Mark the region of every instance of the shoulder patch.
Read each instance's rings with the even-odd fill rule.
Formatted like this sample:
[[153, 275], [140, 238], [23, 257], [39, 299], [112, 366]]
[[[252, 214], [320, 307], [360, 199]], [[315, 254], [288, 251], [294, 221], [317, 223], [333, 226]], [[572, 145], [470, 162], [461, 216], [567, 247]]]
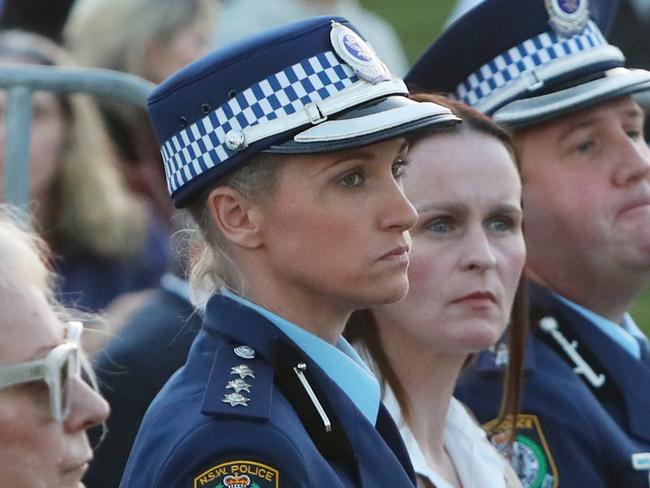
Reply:
[[280, 488], [280, 478], [279, 471], [272, 467], [257, 461], [247, 460], [235, 460], [222, 463], [214, 466], [203, 472], [194, 478], [192, 488]]
[[518, 476], [524, 488], [557, 488], [559, 484], [557, 469], [537, 416], [526, 414], [518, 414], [516, 424], [516, 433], [511, 451], [508, 446], [508, 439], [513, 426], [511, 417], [498, 425], [496, 419], [489, 422], [484, 425], [491, 443], [508, 459]]

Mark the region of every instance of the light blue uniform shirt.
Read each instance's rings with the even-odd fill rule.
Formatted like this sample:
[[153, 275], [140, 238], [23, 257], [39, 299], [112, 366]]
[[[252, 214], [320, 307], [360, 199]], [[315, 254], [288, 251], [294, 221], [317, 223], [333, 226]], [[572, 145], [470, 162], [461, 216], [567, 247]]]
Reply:
[[358, 354], [344, 338], [340, 337], [335, 346], [315, 335], [258, 305], [232, 293], [226, 289], [221, 289], [220, 293], [256, 311], [269, 320], [291, 339], [340, 387], [373, 426], [376, 422], [380, 401], [380, 387], [376, 378], [368, 368]]
[[626, 351], [636, 359], [640, 359], [641, 356], [640, 341], [648, 343], [648, 340], [644, 333], [642, 332], [628, 313], [624, 315], [622, 324], [618, 324], [575, 303], [555, 293], [554, 294], [559, 300], [580, 314], [618, 344]]

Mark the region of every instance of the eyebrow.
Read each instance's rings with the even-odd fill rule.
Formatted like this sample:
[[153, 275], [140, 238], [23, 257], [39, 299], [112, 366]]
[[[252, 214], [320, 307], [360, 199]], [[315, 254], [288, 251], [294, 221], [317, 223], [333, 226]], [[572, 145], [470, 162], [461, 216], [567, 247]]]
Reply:
[[[341, 163], [354, 159], [365, 159], [363, 160], [371, 159], [376, 156], [371, 152], [367, 151], [367, 147], [362, 147], [360, 148], [349, 149], [339, 152], [340, 156], [335, 160], [319, 171], [319, 173], [324, 172]], [[405, 139], [399, 148], [395, 153], [395, 157], [407, 152], [410, 143]]]
[[[444, 202], [440, 203], [432, 203], [420, 207], [416, 207], [417, 214], [422, 214], [434, 211], [456, 214], [457, 215], [463, 215], [467, 214], [469, 209], [467, 205], [463, 203]], [[506, 203], [499, 203], [489, 208], [489, 213], [515, 213], [519, 214], [523, 213], [520, 206]]]
[[[561, 142], [568, 138], [573, 132], [587, 127], [599, 121], [599, 119], [604, 119], [608, 117], [601, 115], [596, 115], [592, 114], [584, 118], [580, 118], [575, 122], [570, 123], [558, 138], [558, 142]], [[619, 113], [625, 118], [630, 119], [639, 120], [642, 122], [645, 118], [645, 113], [637, 106], [622, 108]]]

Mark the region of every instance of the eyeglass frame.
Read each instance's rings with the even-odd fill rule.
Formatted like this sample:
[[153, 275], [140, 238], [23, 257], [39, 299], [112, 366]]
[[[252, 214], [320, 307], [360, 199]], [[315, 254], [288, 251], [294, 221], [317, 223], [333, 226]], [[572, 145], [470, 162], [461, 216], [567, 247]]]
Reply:
[[0, 389], [16, 385], [37, 381], [43, 381], [47, 384], [49, 392], [50, 410], [52, 417], [59, 422], [63, 422], [68, 416], [70, 409], [70, 398], [64, 403], [63, 385], [61, 373], [62, 368], [70, 361], [66, 381], [74, 377], [81, 378], [80, 342], [83, 329], [83, 323], [76, 321], [69, 321], [67, 325], [67, 333], [65, 342], [51, 349], [45, 357], [33, 360], [0, 365]]

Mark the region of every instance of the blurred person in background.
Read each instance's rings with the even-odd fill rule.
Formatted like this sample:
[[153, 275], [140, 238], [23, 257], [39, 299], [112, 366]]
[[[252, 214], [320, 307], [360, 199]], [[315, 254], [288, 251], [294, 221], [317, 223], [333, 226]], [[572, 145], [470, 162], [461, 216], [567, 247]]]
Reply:
[[[73, 315], [61, 307], [54, 298], [54, 277], [48, 266], [49, 257], [44, 242], [19, 224], [16, 214], [5, 206], [0, 205], [0, 357], [0, 485], [4, 488], [77, 488], [93, 456], [87, 433], [88, 429], [99, 425], [107, 418], [109, 407], [93, 386], [92, 373], [88, 369], [80, 343], [82, 328], [81, 322], [69, 322]], [[82, 369], [90, 384], [81, 377]]]
[[59, 44], [62, 40], [62, 30], [70, 10], [75, 0], [1, 0], [0, 5], [0, 30], [19, 30], [31, 32], [41, 35]]
[[[77, 0], [70, 13], [64, 32], [65, 42], [78, 63], [85, 66], [111, 69], [137, 75], [155, 83], [159, 83], [180, 68], [207, 53], [213, 30], [216, 9], [214, 0]], [[99, 105], [117, 150], [121, 168], [131, 188], [150, 202], [162, 224], [169, 225], [174, 210], [168, 197], [160, 152], [145, 109], [103, 100]]]
[[[460, 126], [411, 138], [408, 154], [409, 166], [403, 180], [405, 193], [418, 212], [418, 220], [411, 231], [413, 245], [408, 272], [410, 286], [406, 298], [399, 302], [353, 313], [347, 325], [346, 334], [373, 366], [383, 385], [383, 400], [399, 427], [418, 477], [418, 488], [501, 488], [522, 486], [512, 468], [490, 442], [467, 408], [452, 395], [458, 376], [471, 355], [490, 347], [509, 359], [500, 418], [502, 422], [518, 412], [522, 385], [522, 370], [526, 329], [525, 288], [518, 285], [526, 256], [522, 229], [521, 184], [514, 145], [509, 135], [485, 116], [461, 103], [428, 94], [415, 94], [412, 99], [437, 103], [453, 110], [463, 121]], [[508, 346], [500, 340], [510, 322]]]
[[225, 0], [222, 2], [221, 13], [216, 24], [214, 43], [217, 47], [245, 36], [287, 23], [318, 15], [337, 15], [350, 19], [366, 34], [368, 41], [390, 69], [399, 76], [403, 75], [409, 66], [400, 41], [392, 26], [376, 14], [362, 7], [359, 0]]
[[[114, 155], [100, 116], [92, 100], [82, 95], [60, 95], [37, 90], [33, 95], [33, 113], [30, 149], [30, 180], [35, 226], [48, 243], [54, 254], [54, 266], [63, 277], [57, 290], [61, 300], [68, 305], [90, 310], [102, 309], [119, 294], [156, 285], [166, 266], [169, 252], [161, 235], [150, 223], [145, 205], [130, 193], [116, 167]], [[0, 33], [0, 64], [9, 65], [33, 64], [51, 66], [65, 66], [73, 64], [68, 55], [52, 42], [35, 34], [12, 31]], [[4, 171], [6, 92], [2, 91], [0, 97], [0, 200], [6, 183], [3, 177]]]

